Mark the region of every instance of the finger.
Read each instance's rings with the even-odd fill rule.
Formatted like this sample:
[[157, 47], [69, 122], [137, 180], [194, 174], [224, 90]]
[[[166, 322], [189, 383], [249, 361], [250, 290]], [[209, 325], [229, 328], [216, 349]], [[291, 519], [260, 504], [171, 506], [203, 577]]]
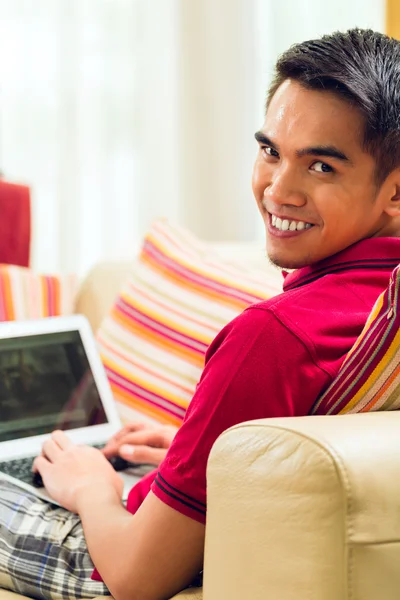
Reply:
[[[130, 423], [118, 431], [106, 444], [102, 450], [103, 453], [106, 458], [111, 458], [118, 455], [120, 445], [125, 443], [140, 444], [147, 444], [146, 438], [139, 437], [136, 441], [126, 437], [128, 436], [148, 432], [154, 432], [156, 428], [156, 424], [140, 422]], [[161, 440], [154, 443], [158, 446], [161, 445]]]
[[38, 472], [43, 476], [45, 472], [48, 472], [48, 467], [52, 465], [51, 464], [46, 458], [42, 456], [39, 456], [34, 459], [32, 466], [32, 471], [36, 473], [37, 472]]
[[163, 441], [162, 435], [155, 430], [144, 430], [131, 433], [126, 433], [117, 440], [112, 438], [101, 451], [108, 458], [110, 458], [118, 455], [121, 445], [128, 444], [133, 446], [136, 445], [147, 445], [157, 447], [163, 446], [162, 439]]
[[133, 432], [140, 431], [147, 428], [151, 428], [154, 427], [150, 424], [147, 424], [143, 422], [131, 422], [133, 423], [129, 423], [116, 433], [111, 439], [112, 440], [119, 440], [127, 434]]
[[163, 461], [167, 453], [167, 449], [161, 448], [152, 448], [148, 446], [136, 446], [122, 445], [119, 450], [119, 453], [122, 458], [131, 462], [138, 463], [158, 465]]
[[122, 445], [128, 445], [132, 447], [136, 445], [146, 445], [157, 448], [162, 447], [166, 447], [165, 441], [162, 433], [158, 430], [145, 430], [132, 433], [128, 433], [119, 440], [117, 441], [110, 441], [102, 450], [104, 456], [108, 459], [119, 455], [119, 450]]
[[42, 448], [42, 457], [46, 458], [50, 461], [53, 462], [64, 452], [60, 447], [56, 441], [50, 438], [43, 443]]
[[118, 455], [119, 446], [118, 443], [114, 442], [108, 442], [101, 450], [101, 451], [106, 458], [111, 458]]
[[52, 432], [51, 436], [54, 441], [58, 444], [61, 449], [66, 450], [75, 444], [73, 444], [73, 443], [63, 431], [59, 430], [56, 430]]
[[126, 436], [134, 433], [143, 431], [147, 429], [152, 429], [156, 426], [145, 424], [147, 423], [140, 422], [136, 423], [131, 423], [126, 426], [119, 431], [113, 436], [110, 439], [106, 444], [102, 450], [103, 454], [108, 458], [112, 457], [117, 455], [119, 447], [124, 441]]
[[[125, 426], [117, 432], [108, 440], [103, 449], [103, 450], [109, 447], [110, 446], [114, 446], [116, 442], [126, 435], [126, 434], [130, 432], [130, 428], [127, 426]], [[134, 426], [136, 425], [132, 424], [131, 428], [136, 427]]]
[[156, 430], [147, 430], [138, 432], [126, 434], [118, 443], [119, 446], [126, 444], [133, 445], [146, 445], [154, 447], [161, 447], [164, 445], [163, 440], [164, 442], [163, 432]]

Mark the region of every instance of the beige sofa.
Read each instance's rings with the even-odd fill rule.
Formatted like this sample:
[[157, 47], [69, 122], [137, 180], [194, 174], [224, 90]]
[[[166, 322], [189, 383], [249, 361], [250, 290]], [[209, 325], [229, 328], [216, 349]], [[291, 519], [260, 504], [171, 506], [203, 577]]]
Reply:
[[[223, 434], [213, 447], [208, 466], [208, 507], [203, 590], [190, 589], [175, 597], [179, 600], [399, 600], [400, 596], [400, 413], [378, 413], [366, 415], [273, 419], [241, 424]], [[110, 304], [130, 265], [112, 263], [97, 266], [83, 284], [77, 303], [77, 311], [85, 313], [95, 329]], [[21, 596], [0, 590], [0, 600], [18, 600]]]

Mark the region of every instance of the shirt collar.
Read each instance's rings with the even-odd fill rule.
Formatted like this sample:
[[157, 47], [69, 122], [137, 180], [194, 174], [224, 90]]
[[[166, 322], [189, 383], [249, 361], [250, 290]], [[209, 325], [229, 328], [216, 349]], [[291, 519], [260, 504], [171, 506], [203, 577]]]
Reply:
[[316, 263], [312, 265], [301, 268], [289, 273], [284, 273], [284, 277], [283, 290], [286, 291], [306, 284], [329, 273], [341, 272], [356, 269], [375, 269], [380, 266], [384, 268], [395, 268], [400, 262], [400, 238], [388, 237], [376, 238], [369, 238], [361, 241], [330, 257]]

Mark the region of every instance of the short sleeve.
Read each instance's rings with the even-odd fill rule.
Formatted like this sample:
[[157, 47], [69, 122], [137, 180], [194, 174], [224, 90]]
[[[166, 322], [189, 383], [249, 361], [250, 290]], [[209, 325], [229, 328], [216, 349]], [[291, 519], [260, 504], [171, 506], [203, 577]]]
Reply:
[[306, 346], [268, 309], [251, 307], [224, 328], [210, 346], [206, 356], [206, 364], [183, 423], [152, 485], [152, 491], [159, 499], [181, 513], [205, 524], [206, 514], [206, 469], [208, 457], [212, 446], [219, 435], [228, 428], [241, 422], [260, 418], [302, 415], [307, 414], [319, 393], [329, 382], [329, 375], [315, 364]]

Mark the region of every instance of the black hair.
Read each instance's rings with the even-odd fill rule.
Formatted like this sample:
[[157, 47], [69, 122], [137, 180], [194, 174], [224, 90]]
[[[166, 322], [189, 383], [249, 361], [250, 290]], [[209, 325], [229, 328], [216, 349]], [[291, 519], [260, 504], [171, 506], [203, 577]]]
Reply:
[[267, 107], [278, 87], [287, 79], [295, 80], [306, 88], [321, 91], [325, 90], [336, 94], [356, 107], [364, 118], [364, 128], [362, 146], [376, 161], [376, 181], [380, 185], [394, 169], [400, 166], [400, 42], [381, 33], [356, 28], [345, 32], [336, 32], [318, 39], [296, 44], [281, 55], [276, 64], [275, 75], [269, 90], [267, 100]]

